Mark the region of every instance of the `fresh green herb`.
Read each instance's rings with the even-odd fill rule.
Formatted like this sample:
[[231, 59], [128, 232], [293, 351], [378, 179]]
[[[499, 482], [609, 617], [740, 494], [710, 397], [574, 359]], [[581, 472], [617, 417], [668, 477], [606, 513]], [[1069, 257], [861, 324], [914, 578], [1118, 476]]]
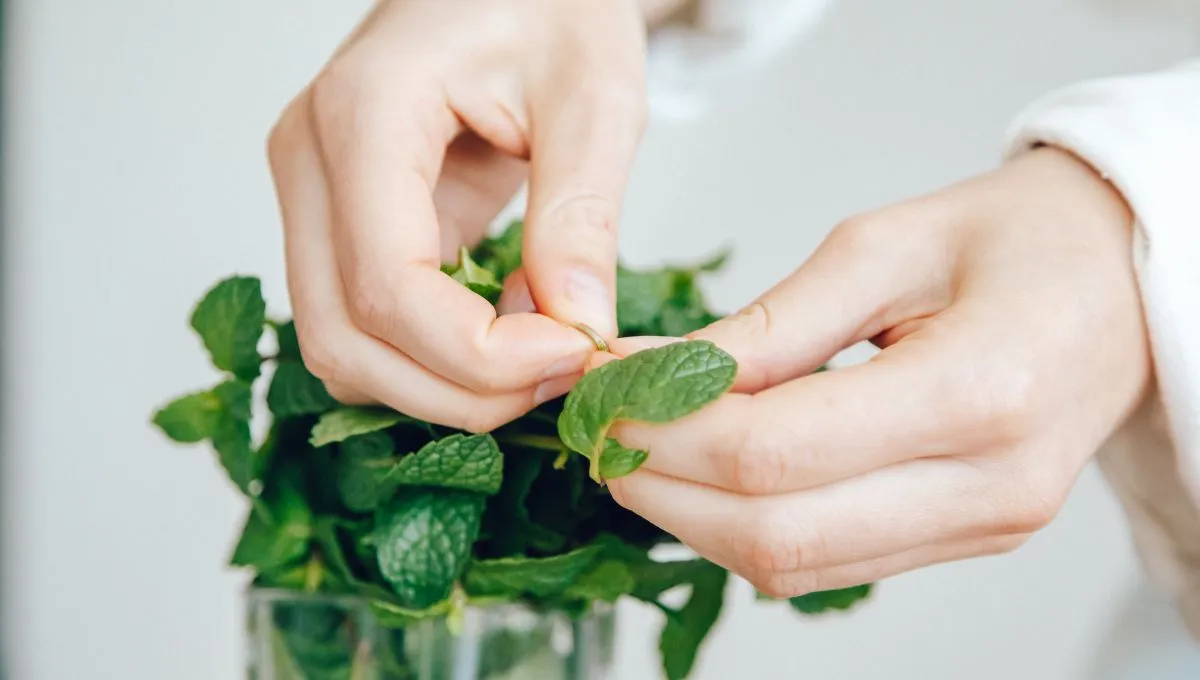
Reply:
[[[234, 485], [248, 497], [251, 506], [230, 563], [254, 571], [256, 585], [333, 595], [351, 595], [369, 602], [372, 617], [394, 635], [380, 678], [404, 680], [418, 676], [406, 656], [404, 636], [410, 626], [439, 619], [453, 632], [467, 608], [510, 602], [578, 616], [595, 604], [627, 597], [655, 605], [666, 618], [660, 642], [664, 674], [670, 680], [686, 679], [721, 611], [728, 573], [707, 560], [661, 561], [650, 556], [653, 548], [676, 539], [617, 505], [600, 482], [633, 472], [651, 454], [622, 447], [608, 432], [621, 421], [668, 422], [702, 409], [729, 390], [738, 370], [733, 358], [710, 343], [684, 340], [608, 363], [584, 376], [566, 398], [547, 403], [490, 434], [470, 434], [432, 425], [386, 408], [344, 406], [306, 369], [292, 321], [267, 319], [261, 285], [256, 278], [235, 275], [216, 284], [196, 307], [190, 320], [220, 377], [211, 388], [183, 395], [159, 409], [151, 420], [169, 439], [186, 444], [209, 442]], [[694, 266], [642, 271], [619, 267], [617, 319], [621, 334], [683, 336], [718, 319], [706, 304], [698, 281], [723, 266], [725, 255]], [[318, 603], [281, 609], [275, 620], [274, 652], [297, 679], [376, 677], [344, 653], [349, 640], [344, 612]], [[521, 224], [517, 222], [442, 269], [447, 275], [494, 304], [506, 278], [521, 265]], [[790, 605], [804, 614], [845, 609], [871, 592], [866, 586], [793, 598]], [[255, 385], [267, 372], [267, 437], [256, 445], [251, 435]], [[485, 650], [490, 666], [511, 664], [539, 641], [532, 638]], [[691, 589], [686, 605], [675, 610], [661, 598], [678, 588]], [[264, 357], [258, 347], [268, 326], [277, 344], [273, 355]]]

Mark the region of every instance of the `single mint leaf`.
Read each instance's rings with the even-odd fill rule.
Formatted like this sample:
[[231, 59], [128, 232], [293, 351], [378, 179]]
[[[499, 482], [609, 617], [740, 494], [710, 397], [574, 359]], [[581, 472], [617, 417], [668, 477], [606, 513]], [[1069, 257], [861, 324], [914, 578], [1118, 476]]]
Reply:
[[494, 438], [487, 434], [470, 436], [456, 434], [428, 443], [415, 453], [402, 458], [388, 474], [387, 481], [402, 485], [454, 488], [494, 495], [501, 488], [504, 460]]
[[262, 513], [250, 511], [240, 539], [230, 560], [231, 565], [251, 567], [260, 572], [269, 571], [291, 564], [307, 554], [313, 533], [313, 517], [304, 495], [298, 468], [292, 466], [278, 476], [264, 494], [264, 502], [270, 510], [271, 521], [263, 519]]
[[216, 430], [223, 410], [221, 400], [211, 391], [204, 391], [180, 397], [160, 409], [154, 416], [152, 421], [168, 438], [181, 443], [195, 443], [211, 438]]
[[300, 351], [297, 335], [294, 322], [289, 320], [278, 324], [273, 324], [277, 339], [277, 358], [280, 360], [289, 360], [302, 361], [302, 355]]
[[452, 278], [486, 299], [492, 304], [496, 304], [502, 291], [502, 286], [492, 272], [476, 263], [465, 246], [460, 249], [458, 266], [451, 274]]
[[599, 471], [600, 479], [613, 479], [625, 476], [635, 471], [644, 463], [648, 456], [647, 451], [628, 449], [614, 439], [608, 438], [605, 442], [600, 458]]
[[486, 238], [477, 246], [472, 254], [472, 258], [483, 267], [492, 272], [498, 281], [503, 281], [522, 265], [522, 250], [523, 224], [522, 220], [514, 220], [508, 224], [500, 234]]
[[602, 551], [602, 547], [593, 545], [560, 555], [543, 558], [511, 557], [474, 562], [466, 572], [465, 587], [469, 594], [485, 596], [516, 596], [527, 593], [539, 597], [544, 597], [560, 593], [576, 581], [592, 564]]
[[564, 591], [565, 598], [591, 601], [598, 600], [614, 603], [622, 596], [633, 592], [637, 585], [629, 566], [617, 560], [602, 560]]
[[788, 599], [791, 606], [799, 612], [806, 615], [818, 614], [833, 610], [847, 610], [860, 601], [868, 597], [872, 590], [872, 584], [865, 584], [848, 588], [815, 592]]
[[320, 414], [335, 408], [339, 405], [329, 394], [321, 381], [310, 373], [301, 362], [294, 360], [282, 360], [278, 364], [267, 394], [267, 403], [273, 415], [279, 418], [290, 418], [308, 415]]
[[685, 680], [693, 669], [700, 647], [718, 619], [722, 608], [728, 572], [718, 566], [709, 564], [707, 568], [695, 575], [692, 584], [692, 592], [686, 605], [678, 611], [667, 610], [667, 620], [660, 639], [660, 646], [665, 674], [668, 680]]
[[558, 433], [567, 446], [591, 460], [590, 476], [597, 481], [603, 481], [604, 458], [610, 459], [611, 470], [620, 471], [636, 466], [628, 463], [637, 457], [617, 443], [609, 444], [608, 431], [619, 419], [659, 423], [672, 421], [696, 411], [724, 394], [733, 384], [737, 368], [734, 359], [709, 341], [693, 340], [640, 351], [620, 360], [610, 362], [584, 375], [568, 395], [558, 420]]
[[340, 498], [347, 508], [356, 512], [371, 512], [395, 493], [397, 485], [388, 479], [388, 474], [394, 465], [394, 443], [386, 432], [377, 431], [367, 434], [354, 436], [341, 443], [336, 472], [336, 481]]
[[401, 606], [418, 610], [427, 608], [449, 596], [453, 585], [466, 567], [479, 531], [485, 496], [476, 493], [449, 489], [429, 489], [415, 487], [401, 491], [385, 506], [377, 510], [375, 526], [371, 539], [377, 550], [378, 564], [383, 577], [392, 585]]
[[200, 336], [216, 367], [232, 373], [243, 380], [253, 381], [259, 374], [261, 360], [257, 347], [265, 326], [265, 303], [258, 278], [236, 276], [225, 279], [211, 288], [195, 309], [191, 318], [191, 326]]
[[221, 403], [222, 409], [211, 438], [213, 446], [222, 465], [235, 485], [249, 496], [255, 496], [253, 485], [261, 473], [261, 458], [252, 446], [250, 426], [252, 399], [252, 390], [250, 384], [233, 379], [218, 386], [212, 391]]
[[451, 600], [447, 599], [423, 609], [414, 609], [402, 607], [385, 601], [374, 601], [370, 603], [370, 611], [377, 621], [383, 626], [389, 628], [405, 628], [417, 623], [431, 619], [446, 616], [451, 610]]
[[323, 414], [313, 428], [310, 439], [311, 445], [317, 448], [346, 440], [351, 437], [390, 428], [406, 418], [398, 412], [378, 408], [344, 407]]
[[717, 272], [723, 269], [727, 265], [732, 253], [732, 248], [727, 246], [706, 260], [697, 265], [695, 269], [700, 272], [711, 273]]
[[649, 334], [656, 330], [657, 321], [673, 290], [674, 273], [665, 270], [644, 272], [618, 267], [617, 272], [617, 320], [622, 335], [641, 334]]

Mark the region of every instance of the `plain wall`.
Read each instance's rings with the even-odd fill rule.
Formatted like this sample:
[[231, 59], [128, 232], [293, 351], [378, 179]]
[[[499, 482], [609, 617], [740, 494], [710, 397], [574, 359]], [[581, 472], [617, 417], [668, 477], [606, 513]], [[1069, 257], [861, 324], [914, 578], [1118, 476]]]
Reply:
[[[3, 481], [5, 642], [11, 680], [210, 680], [241, 677], [240, 575], [222, 568], [244, 508], [207, 450], [176, 450], [147, 425], [150, 412], [169, 396], [213, 381], [186, 317], [197, 297], [218, 278], [236, 271], [261, 275], [273, 310], [286, 313], [278, 216], [264, 156], [264, 137], [275, 116], [361, 15], [367, 2], [297, 0], [166, 2], [160, 0], [14, 0], [7, 29], [7, 258], [4, 263], [6, 400]], [[1086, 77], [1164, 67], [1195, 48], [1193, 24], [1170, 17], [1136, 19], [1076, 0], [845, 0], [817, 32], [770, 68], [724, 96], [708, 118], [690, 125], [651, 127], [631, 185], [623, 228], [623, 251], [635, 263], [697, 257], [731, 242], [737, 257], [712, 290], [719, 307], [733, 310], [798, 265], [831, 225], [851, 214], [982, 171], [996, 162], [1006, 124], [1024, 103], [1053, 88]], [[1138, 576], [1122, 516], [1095, 470], [1087, 470], [1058, 521], [1015, 554], [928, 569], [883, 583], [874, 602], [851, 615], [801, 621], [782, 608], [756, 606], [742, 583], [702, 658], [697, 680], [722, 678], [1064, 680], [1079, 678]], [[623, 611], [618, 678], [645, 678], [656, 662], [657, 615], [633, 606]]]

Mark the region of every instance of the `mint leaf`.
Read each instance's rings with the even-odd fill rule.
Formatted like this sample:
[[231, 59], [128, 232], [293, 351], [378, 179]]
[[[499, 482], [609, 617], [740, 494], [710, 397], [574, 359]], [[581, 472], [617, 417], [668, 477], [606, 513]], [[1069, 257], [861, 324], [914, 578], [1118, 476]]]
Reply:
[[394, 494], [397, 484], [387, 479], [388, 473], [394, 465], [394, 445], [392, 439], [384, 432], [377, 431], [368, 434], [351, 437], [340, 444], [336, 475], [336, 482], [341, 500], [351, 511], [362, 512], [371, 511]]
[[278, 350], [277, 355], [280, 360], [289, 360], [302, 361], [302, 355], [300, 351], [297, 335], [294, 322], [290, 320], [282, 323], [272, 324], [276, 333]]
[[628, 565], [616, 560], [602, 560], [565, 590], [564, 597], [589, 601], [598, 600], [614, 603], [621, 596], [632, 592], [638, 586]]
[[514, 220], [498, 235], [486, 238], [477, 246], [472, 254], [473, 259], [492, 273], [498, 281], [503, 281], [522, 264], [523, 230], [523, 222], [519, 220]]
[[392, 585], [401, 606], [416, 609], [425, 609], [449, 596], [452, 586], [466, 566], [479, 531], [484, 498], [481, 494], [449, 489], [414, 488], [401, 491], [385, 506], [376, 512], [376, 523], [371, 539], [377, 549], [378, 564], [383, 577]]
[[465, 587], [469, 594], [487, 596], [515, 596], [525, 593], [540, 597], [544, 597], [562, 592], [579, 578], [597, 558], [603, 549], [599, 546], [592, 545], [560, 555], [543, 558], [511, 557], [474, 562], [466, 572]]
[[870, 595], [872, 588], [872, 584], [865, 584], [848, 588], [815, 592], [789, 599], [790, 605], [800, 613], [811, 615], [833, 610], [846, 610]]
[[472, 258], [467, 248], [465, 246], [460, 249], [458, 266], [450, 272], [452, 278], [486, 299], [492, 304], [496, 304], [502, 291], [502, 286], [492, 272], [476, 263]]
[[196, 443], [212, 437], [217, 428], [222, 410], [221, 401], [211, 390], [187, 395], [176, 399], [159, 410], [154, 416], [152, 422], [163, 431], [165, 435], [176, 442], [185, 443]]
[[710, 564], [707, 568], [696, 574], [692, 586], [692, 592], [686, 605], [677, 611], [662, 607], [667, 614], [667, 621], [661, 634], [660, 645], [664, 670], [668, 680], [684, 680], [691, 672], [702, 644], [719, 617], [722, 608], [728, 572], [718, 566]]
[[421, 609], [407, 608], [383, 601], [374, 601], [370, 603], [371, 613], [382, 626], [390, 628], [406, 628], [416, 623], [435, 618], [446, 616], [451, 610], [451, 602], [448, 598], [429, 607]]
[[305, 556], [309, 548], [309, 540], [313, 535], [313, 516], [303, 494], [299, 470], [293, 466], [283, 471], [264, 493], [264, 501], [270, 511], [271, 521], [264, 520], [261, 513], [250, 511], [240, 539], [230, 559], [231, 565], [252, 567], [261, 571], [267, 571], [283, 567]]
[[222, 409], [211, 437], [213, 446], [223, 467], [236, 486], [249, 496], [254, 496], [252, 484], [261, 474], [260, 459], [252, 447], [250, 427], [252, 396], [251, 386], [239, 380], [232, 380], [215, 387], [213, 393], [221, 403]]
[[216, 368], [230, 372], [244, 380], [251, 381], [259, 375], [261, 361], [257, 348], [265, 323], [265, 305], [259, 279], [252, 277], [235, 277], [222, 280], [208, 292], [195, 309], [191, 318], [191, 326], [200, 336]]
[[309, 372], [300, 361], [286, 360], [278, 363], [267, 394], [267, 404], [272, 413], [279, 418], [289, 418], [323, 413], [340, 405], [328, 393], [323, 383]]
[[311, 445], [317, 448], [343, 441], [354, 436], [387, 429], [406, 419], [398, 412], [375, 408], [345, 407], [323, 414], [313, 428], [310, 439]]
[[675, 420], [696, 411], [721, 396], [732, 386], [736, 373], [736, 364], [732, 357], [707, 341], [696, 340], [676, 343], [635, 353], [623, 359], [610, 362], [584, 375], [567, 397], [558, 421], [558, 435], [567, 446], [591, 460], [590, 475], [596, 482], [607, 478], [603, 472], [626, 474], [640, 465], [646, 453], [629, 450], [607, 437], [608, 430], [620, 419], [660, 423]]
[[641, 272], [618, 266], [617, 273], [617, 320], [622, 335], [647, 334], [657, 334], [656, 324], [663, 308], [673, 291], [674, 275], [672, 271], [661, 271]]
[[432, 486], [475, 491], [489, 495], [495, 494], [501, 487], [503, 475], [503, 457], [493, 437], [487, 434], [470, 436], [455, 434], [429, 443], [413, 454], [403, 457], [387, 475], [388, 481], [401, 485]]

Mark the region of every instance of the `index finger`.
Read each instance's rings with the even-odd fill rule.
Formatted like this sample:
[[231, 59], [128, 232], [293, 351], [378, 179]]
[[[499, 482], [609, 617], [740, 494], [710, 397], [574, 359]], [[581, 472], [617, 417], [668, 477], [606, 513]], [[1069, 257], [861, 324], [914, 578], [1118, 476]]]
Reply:
[[349, 310], [360, 329], [386, 342], [434, 372], [467, 387], [486, 392], [505, 392], [524, 388], [550, 378], [580, 371], [590, 344], [579, 333], [539, 314], [497, 315], [493, 306], [440, 271], [439, 226], [432, 196], [447, 145], [461, 130], [458, 120], [431, 81], [389, 82], [386, 87], [375, 86], [358, 71], [334, 71], [314, 93], [314, 106], [334, 217], [334, 243]]

